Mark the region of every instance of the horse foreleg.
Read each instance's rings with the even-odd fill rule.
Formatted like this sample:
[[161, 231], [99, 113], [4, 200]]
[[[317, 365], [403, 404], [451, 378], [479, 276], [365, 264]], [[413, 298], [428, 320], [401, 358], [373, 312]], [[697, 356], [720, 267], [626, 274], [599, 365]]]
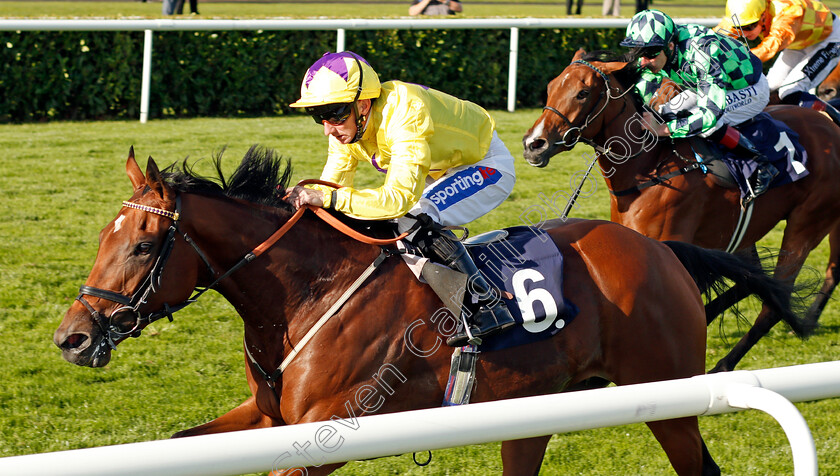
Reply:
[[552, 435], [543, 436], [524, 439], [504, 441], [502, 444], [501, 451], [503, 466], [503, 476], [534, 476], [538, 474], [545, 452], [546, 447]]
[[720, 469], [711, 457], [699, 432], [697, 417], [687, 417], [678, 419], [649, 422], [647, 424], [665, 452], [672, 466], [678, 475], [707, 476], [720, 475]]
[[226, 432], [260, 428], [265, 428], [279, 425], [283, 422], [274, 419], [262, 413], [257, 407], [255, 397], [252, 396], [237, 407], [222, 416], [202, 425], [175, 433], [171, 438], [176, 438]]
[[838, 275], [840, 271], [837, 266], [840, 264], [840, 227], [835, 227], [829, 234], [829, 247], [830, 245], [829, 259], [824, 282], [814, 301], [807, 312], [806, 321], [815, 327], [819, 318], [833, 291], [837, 285]]

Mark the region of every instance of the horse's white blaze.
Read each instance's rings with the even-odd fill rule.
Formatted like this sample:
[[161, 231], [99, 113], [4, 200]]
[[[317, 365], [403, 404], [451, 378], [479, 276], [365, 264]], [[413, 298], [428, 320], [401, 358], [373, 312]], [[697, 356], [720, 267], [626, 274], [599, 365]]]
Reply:
[[121, 229], [122, 223], [123, 221], [126, 217], [124, 215], [120, 215], [115, 221], [115, 223], [113, 233], [115, 233]]
[[540, 121], [534, 128], [531, 134], [525, 139], [526, 145], [531, 143], [538, 138], [542, 136], [544, 128], [544, 121]]

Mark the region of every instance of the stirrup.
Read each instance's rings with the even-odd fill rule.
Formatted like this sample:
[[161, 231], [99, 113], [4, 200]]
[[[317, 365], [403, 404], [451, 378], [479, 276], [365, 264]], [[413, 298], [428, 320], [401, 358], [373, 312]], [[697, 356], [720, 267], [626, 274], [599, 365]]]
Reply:
[[754, 175], [755, 179], [754, 195], [758, 196], [766, 192], [770, 187], [775, 177], [779, 174], [779, 170], [771, 164], [767, 163], [758, 167]]
[[483, 342], [480, 337], [474, 336], [470, 328], [471, 327], [466, 321], [465, 317], [462, 316], [458, 326], [454, 334], [446, 339], [447, 345], [451, 347], [460, 347], [470, 344], [468, 345], [480, 346]]
[[[463, 314], [461, 320], [455, 333], [447, 339], [447, 345], [454, 347], [459, 347], [467, 344], [467, 343], [478, 346], [482, 343], [482, 339], [499, 333], [513, 326], [516, 322], [509, 310], [504, 304], [500, 303], [493, 307], [483, 307], [478, 310], [476, 315], [472, 320], [474, 321], [471, 325]], [[492, 324], [487, 324], [487, 319], [492, 319]]]

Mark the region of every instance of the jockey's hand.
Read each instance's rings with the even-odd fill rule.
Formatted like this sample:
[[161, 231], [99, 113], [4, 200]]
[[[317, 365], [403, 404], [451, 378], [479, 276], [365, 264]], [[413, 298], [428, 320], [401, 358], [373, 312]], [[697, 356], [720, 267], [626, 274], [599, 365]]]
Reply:
[[312, 205], [318, 207], [323, 207], [324, 203], [324, 196], [322, 191], [298, 186], [285, 190], [288, 196], [287, 201], [292, 204], [296, 208], [300, 208], [305, 205]]
[[670, 131], [664, 123], [659, 123], [652, 113], [648, 112], [642, 112], [643, 124], [644, 127], [655, 135], [659, 137], [666, 137], [670, 136]]

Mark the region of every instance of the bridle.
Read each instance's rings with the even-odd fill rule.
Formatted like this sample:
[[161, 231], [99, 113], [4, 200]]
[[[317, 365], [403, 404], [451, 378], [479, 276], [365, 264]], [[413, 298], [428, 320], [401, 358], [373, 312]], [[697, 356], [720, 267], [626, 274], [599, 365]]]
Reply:
[[[582, 131], [588, 127], [606, 108], [610, 100], [622, 98], [632, 90], [632, 86], [616, 96], [612, 96], [610, 92], [612, 90], [609, 78], [603, 71], [586, 61], [577, 59], [570, 64], [578, 63], [588, 67], [598, 74], [603, 80], [605, 84], [605, 93], [603, 91], [595, 103], [581, 126], [574, 126], [568, 118], [556, 109], [547, 105], [542, 109], [551, 111], [563, 119], [570, 127], [564, 134], [561, 140], [553, 144], [569, 147], [574, 146], [577, 142], [582, 141], [594, 148], [598, 153], [607, 157], [611, 154], [609, 150], [582, 136]], [[647, 181], [624, 190], [617, 191], [609, 190], [613, 196], [622, 196], [637, 193], [646, 188], [666, 183], [671, 178], [699, 169], [705, 173], [705, 165], [698, 161], [693, 162], [684, 158], [674, 149], [675, 154], [689, 164], [665, 175], [658, 175]], [[625, 160], [639, 156], [646, 149], [642, 148], [638, 152], [627, 157], [620, 157]], [[604, 104], [596, 114], [592, 114], [606, 93]], [[571, 142], [568, 141], [570, 132], [576, 133]], [[573, 204], [575, 200], [570, 200], [569, 204]], [[588, 175], [588, 170], [583, 179]], [[567, 204], [567, 212], [569, 207]]]
[[[591, 146], [600, 153], [605, 155], [609, 155], [609, 150], [603, 148], [592, 141], [582, 136], [582, 132], [598, 117], [602, 114], [608, 105], [611, 99], [619, 99], [623, 97], [631, 91], [632, 87], [615, 96], [611, 95], [612, 86], [608, 75], [598, 68], [587, 61], [581, 60], [575, 60], [571, 64], [581, 64], [589, 68], [599, 75], [603, 80], [606, 88], [602, 91], [585, 118], [582, 125], [576, 126], [563, 114], [554, 107], [546, 105], [543, 109], [551, 112], [557, 115], [566, 122], [569, 127], [562, 136], [561, 140], [553, 144], [568, 147], [572, 147], [580, 141], [582, 141]], [[605, 97], [603, 104], [597, 112], [594, 111]]]
[[[176, 236], [180, 234], [199, 256], [207, 267], [212, 277], [217, 275], [205, 254], [186, 232], [180, 232], [179, 223], [182, 216], [180, 195], [175, 196], [175, 210], [171, 211], [127, 201], [122, 202], [123, 206], [163, 216], [172, 220], [155, 263], [144, 280], [135, 292], [130, 296], [113, 291], [85, 285], [80, 286], [80, 292], [76, 299], [84, 305], [104, 336], [104, 341], [112, 350], [116, 349], [116, 340], [128, 337], [139, 337], [141, 328], [166, 316], [172, 322], [174, 313], [197, 301], [202, 294], [211, 289], [241, 267], [255, 259], [272, 246], [297, 222], [306, 210], [311, 210], [320, 218], [338, 230], [356, 240], [381, 247], [395, 243], [417, 230], [413, 227], [395, 238], [383, 239], [376, 239], [365, 236], [344, 224], [322, 208], [306, 206], [300, 208], [277, 230], [268, 238], [249, 252], [230, 268], [207, 286], [194, 288], [195, 293], [186, 300], [174, 306], [164, 303], [162, 310], [150, 313], [145, 316], [138, 309], [147, 302], [148, 297], [160, 289], [163, 271], [174, 246]], [[123, 305], [106, 316], [94, 309], [92, 305], [85, 299], [86, 295], [115, 302]], [[113, 321], [115, 314], [129, 310], [134, 316], [134, 322], [130, 330], [123, 331]], [[300, 181], [298, 185], [319, 184], [339, 188], [337, 184], [314, 179]]]
[[[164, 303], [163, 310], [143, 315], [138, 309], [146, 303], [149, 296], [160, 289], [163, 271], [174, 246], [176, 235], [181, 234], [186, 242], [191, 245], [204, 262], [212, 275], [217, 274], [203, 252], [187, 234], [179, 230], [179, 223], [181, 216], [181, 196], [175, 196], [175, 211], [171, 211], [127, 201], [122, 202], [123, 206], [163, 216], [173, 220], [163, 241], [157, 259], [138, 289], [130, 296], [113, 291], [85, 285], [81, 285], [79, 295], [75, 298], [88, 310], [92, 319], [102, 331], [106, 343], [112, 350], [116, 348], [116, 340], [128, 337], [138, 337], [142, 327], [165, 317], [172, 321], [172, 314], [192, 303], [202, 294], [216, 284], [218, 280], [208, 287], [200, 289], [197, 293], [185, 301], [174, 306]], [[84, 296], [91, 296], [122, 304], [107, 316], [94, 309]], [[121, 330], [114, 322], [115, 315], [127, 311], [134, 315], [133, 324], [130, 330]]]

